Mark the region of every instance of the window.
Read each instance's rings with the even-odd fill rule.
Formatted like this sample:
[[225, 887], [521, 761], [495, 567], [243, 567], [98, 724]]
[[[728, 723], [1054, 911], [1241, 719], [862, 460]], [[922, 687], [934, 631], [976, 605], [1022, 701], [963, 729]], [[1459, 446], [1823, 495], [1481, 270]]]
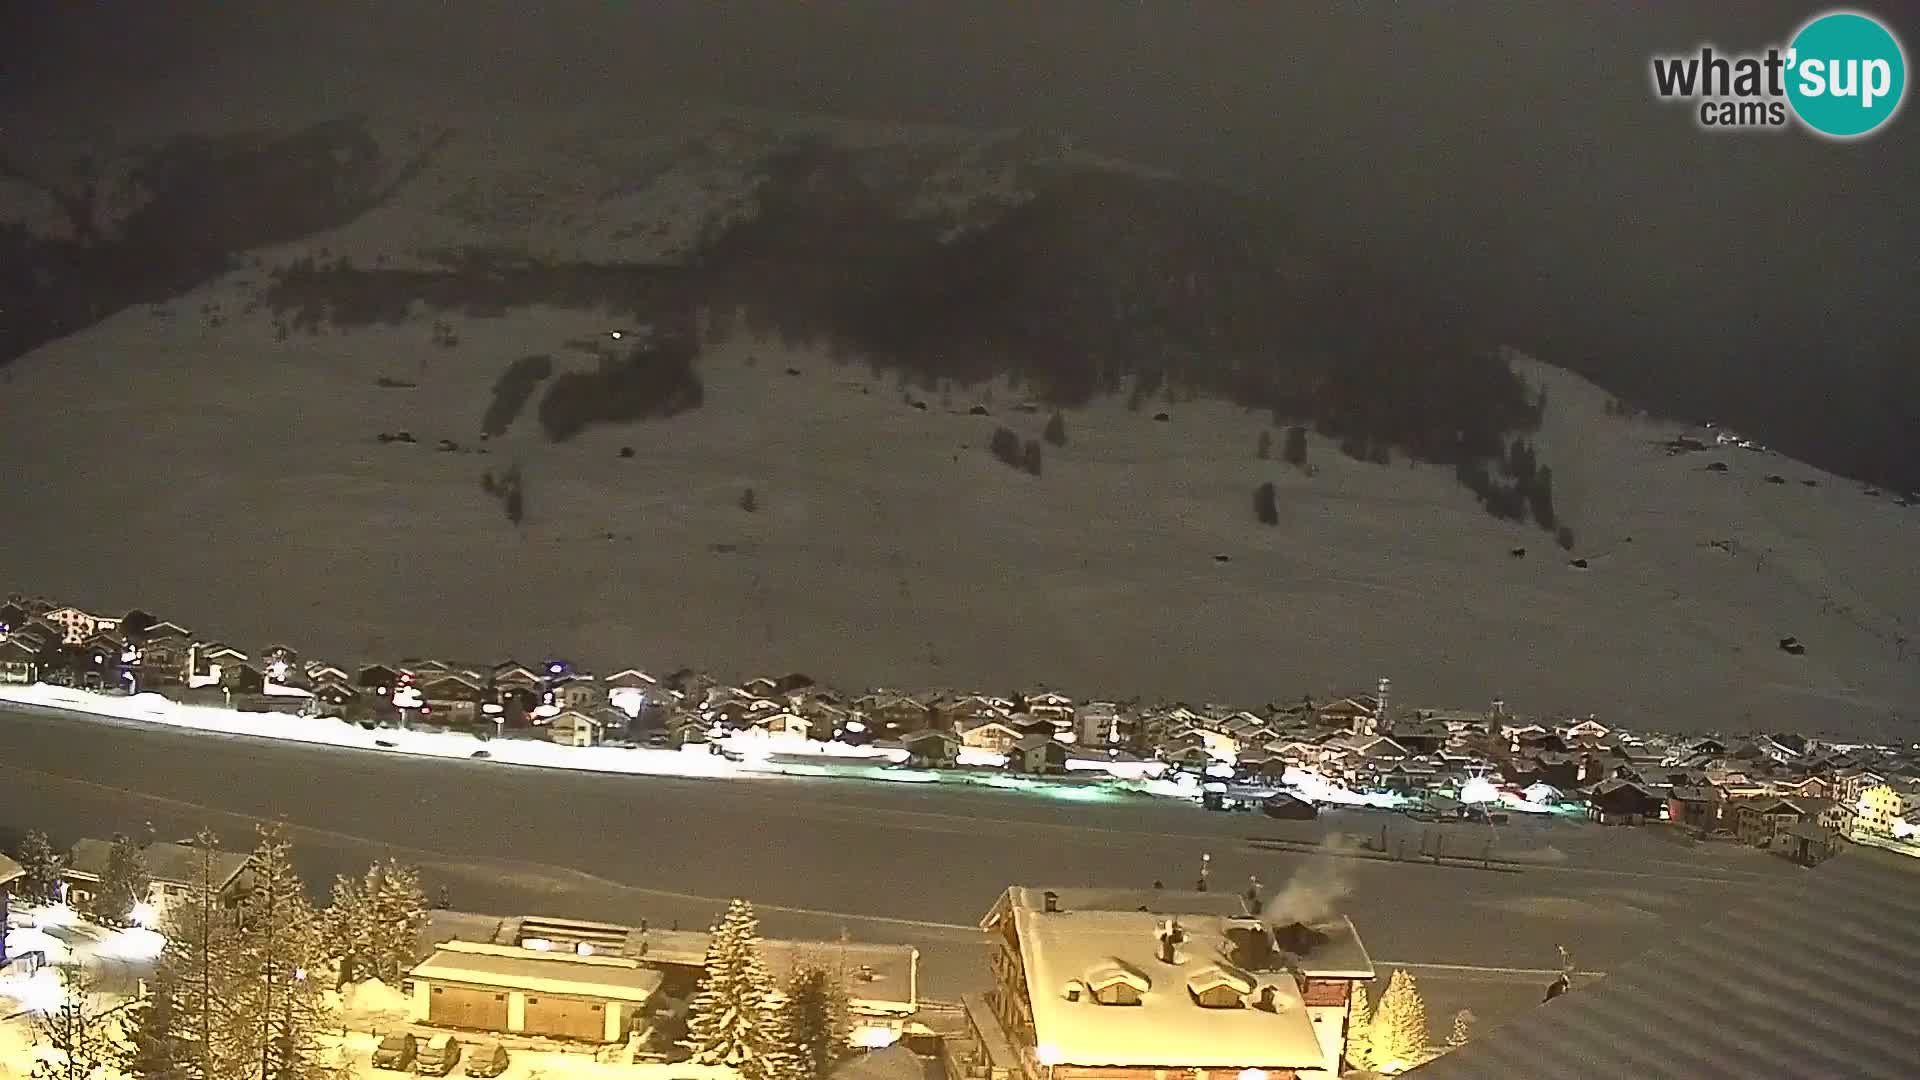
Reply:
[[535, 1005], [539, 1004], [540, 999], [536, 997], [528, 997], [526, 1000], [526, 1004], [531, 1005]]
[[1231, 1009], [1243, 1007], [1244, 1002], [1241, 994], [1230, 985], [1219, 985], [1200, 990], [1189, 991], [1196, 1004], [1204, 1008], [1221, 1009]]

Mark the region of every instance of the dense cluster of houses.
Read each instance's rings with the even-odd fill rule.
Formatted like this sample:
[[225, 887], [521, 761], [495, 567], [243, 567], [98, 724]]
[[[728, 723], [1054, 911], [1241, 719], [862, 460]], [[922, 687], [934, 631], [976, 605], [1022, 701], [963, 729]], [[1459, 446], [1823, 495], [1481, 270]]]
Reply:
[[1011, 694], [874, 690], [847, 696], [802, 674], [750, 679], [734, 686], [689, 668], [657, 675], [634, 667], [598, 675], [561, 660], [475, 664], [426, 659], [347, 666], [301, 655], [292, 648], [242, 649], [139, 611], [114, 618], [17, 595], [0, 606], [0, 683], [49, 682], [111, 692], [156, 692], [181, 700], [334, 717], [371, 726], [433, 727], [504, 738], [538, 738], [575, 746], [718, 747], [763, 739], [770, 749], [826, 743], [887, 749], [908, 766], [995, 768], [1034, 774], [1094, 773], [1139, 777], [1186, 771], [1214, 790], [1209, 805], [1232, 804], [1226, 794], [1277, 790], [1291, 773], [1352, 792], [1397, 794], [1418, 811], [1445, 817], [1485, 811], [1488, 803], [1585, 808], [1588, 817], [1605, 824], [1665, 823], [1707, 835], [1793, 850], [1811, 862], [1832, 851], [1838, 838], [1860, 832], [1901, 839], [1920, 828], [1920, 760], [1898, 748], [1830, 745], [1791, 733], [1720, 739], [1615, 730], [1592, 718], [1539, 722], [1514, 715], [1497, 699], [1485, 710], [1394, 709], [1387, 679], [1368, 694], [1270, 703], [1257, 709], [1161, 702], [1079, 700], [1045, 688]]

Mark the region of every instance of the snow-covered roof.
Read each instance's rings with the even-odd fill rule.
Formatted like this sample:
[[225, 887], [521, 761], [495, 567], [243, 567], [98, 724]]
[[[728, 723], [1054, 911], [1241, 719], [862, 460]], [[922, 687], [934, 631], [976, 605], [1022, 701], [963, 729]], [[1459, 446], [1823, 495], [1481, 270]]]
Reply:
[[[1045, 912], [1047, 895], [1051, 893], [1060, 912], [1114, 912], [1182, 917], [1183, 926], [1205, 925], [1225, 936], [1230, 928], [1237, 935], [1264, 924], [1250, 914], [1246, 900], [1239, 893], [1164, 889], [1127, 890], [1098, 888], [1009, 886], [980, 923], [983, 930], [996, 930], [1016, 911]], [[1313, 977], [1373, 979], [1374, 965], [1351, 920], [1342, 915], [1319, 921], [1310, 931], [1285, 931], [1287, 939], [1274, 938], [1271, 945], [1302, 973]]]
[[[1038, 911], [1021, 908], [1013, 913], [1032, 1003], [1037, 1052], [1043, 1063], [1085, 1066], [1232, 1069], [1320, 1068], [1325, 1057], [1292, 972], [1248, 973], [1241, 977], [1250, 990], [1242, 1008], [1200, 1006], [1190, 985], [1197, 977], [1205, 987], [1226, 964], [1233, 945], [1224, 933], [1224, 919], [1199, 917], [1181, 921], [1186, 936], [1169, 964], [1160, 959], [1158, 936], [1165, 917], [1149, 912], [1080, 910]], [[1121, 981], [1138, 991], [1138, 1004], [1102, 1004], [1093, 994], [1068, 992], [1074, 983], [1093, 989]]]
[[[200, 848], [187, 844], [153, 843], [142, 848], [142, 861], [151, 880], [168, 884], [188, 885], [198, 877], [198, 866], [203, 854]], [[83, 879], [99, 880], [105, 873], [112, 846], [111, 841], [89, 838], [75, 842], [67, 857], [64, 872]], [[212, 877], [216, 886], [223, 887], [237, 877], [250, 861], [250, 854], [216, 849], [212, 854]]]
[[622, 957], [589, 956], [450, 940], [437, 946], [434, 953], [410, 971], [410, 978], [635, 1002], [650, 1001], [662, 983], [662, 973]]
[[1083, 887], [1053, 887], [1009, 886], [979, 925], [984, 929], [993, 930], [1015, 910], [1045, 911], [1047, 894], [1052, 893], [1061, 910], [1145, 911], [1155, 914], [1238, 916], [1246, 914], [1246, 904], [1237, 894], [1226, 892], [1202, 892], [1160, 889], [1110, 889]]
[[[762, 938], [761, 954], [777, 984], [783, 984], [794, 968], [803, 961], [844, 972], [849, 1001], [856, 1012], [868, 1014], [909, 1014], [917, 1008], [917, 950], [911, 946], [873, 943]], [[703, 967], [710, 935], [703, 931], [629, 927], [616, 924], [522, 916], [500, 920], [491, 935], [495, 947], [517, 948], [522, 940], [533, 937], [551, 940], [560, 948], [575, 940], [591, 941], [605, 955], [622, 957], [637, 963], [681, 967]]]

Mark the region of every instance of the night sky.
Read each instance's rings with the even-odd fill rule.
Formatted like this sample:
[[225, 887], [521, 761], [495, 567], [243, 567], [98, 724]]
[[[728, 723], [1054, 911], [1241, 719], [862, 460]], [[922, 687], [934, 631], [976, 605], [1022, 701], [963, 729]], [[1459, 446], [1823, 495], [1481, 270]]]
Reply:
[[[719, 12], [696, 0], [484, 0], [235, 5], [171, 0], [167, 4], [13, 4], [0, 17], [5, 96], [40, 125], [111, 122], [116, 106], [162, 88], [215, 123], [276, 96], [376, 110], [396, 89], [469, 107], [497, 99], [652, 107], [686, 101], [992, 126], [1032, 126], [1072, 134], [1088, 147], [1270, 195], [1322, 245], [1352, 250], [1464, 305], [1498, 336], [1684, 414], [1765, 428], [1780, 447], [1832, 467], [1920, 487], [1920, 307], [1910, 295], [1920, 224], [1920, 118], [1910, 108], [1872, 139], [1844, 145], [1798, 132], [1712, 136], [1696, 130], [1686, 110], [1653, 101], [1646, 69], [1652, 53], [1778, 44], [1821, 5], [1770, 3], [1399, 5], [1328, 14], [1290, 3], [732, 3]], [[1914, 52], [1920, 20], [1909, 4], [1866, 9], [1892, 22]]]

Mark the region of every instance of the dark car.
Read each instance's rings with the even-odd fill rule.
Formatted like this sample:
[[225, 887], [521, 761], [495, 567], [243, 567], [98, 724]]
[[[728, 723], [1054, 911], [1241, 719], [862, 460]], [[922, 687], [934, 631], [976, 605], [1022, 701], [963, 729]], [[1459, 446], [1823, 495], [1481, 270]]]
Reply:
[[468, 1054], [464, 1070], [465, 1074], [470, 1077], [489, 1078], [500, 1076], [509, 1066], [509, 1057], [505, 1048], [498, 1041], [489, 1041], [476, 1044]]
[[443, 1033], [432, 1036], [416, 1056], [413, 1070], [424, 1076], [444, 1077], [450, 1074], [461, 1057], [461, 1044], [452, 1035]]
[[371, 1064], [376, 1069], [405, 1070], [412, 1065], [417, 1054], [417, 1040], [411, 1033], [397, 1032], [385, 1035], [372, 1053]]

